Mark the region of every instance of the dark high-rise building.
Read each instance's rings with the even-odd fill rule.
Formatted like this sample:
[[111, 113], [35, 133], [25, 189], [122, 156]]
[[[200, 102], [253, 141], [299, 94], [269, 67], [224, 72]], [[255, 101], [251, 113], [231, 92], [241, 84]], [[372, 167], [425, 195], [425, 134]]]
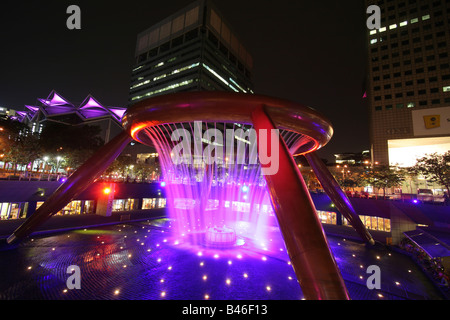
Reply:
[[193, 3], [139, 34], [137, 38], [136, 55], [136, 65], [133, 67], [129, 98], [129, 105], [152, 96], [183, 91], [210, 90], [234, 91], [248, 93], [253, 93], [252, 88], [251, 75], [253, 63], [252, 58], [235, 33], [219, 13], [216, 7], [209, 0], [201, 0]]
[[367, 95], [369, 102], [370, 128], [372, 161], [385, 164], [413, 165], [416, 158], [428, 153], [450, 151], [450, 60], [449, 56], [450, 40], [450, 0], [366, 0], [366, 6], [377, 5], [381, 8], [381, 29], [367, 30], [368, 38], [368, 84]]

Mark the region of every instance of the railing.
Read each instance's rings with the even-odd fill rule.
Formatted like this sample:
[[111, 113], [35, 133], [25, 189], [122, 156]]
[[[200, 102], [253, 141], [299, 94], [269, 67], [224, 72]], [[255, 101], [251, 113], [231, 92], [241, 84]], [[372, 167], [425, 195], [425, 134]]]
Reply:
[[405, 202], [422, 203], [434, 204], [441, 205], [450, 205], [448, 197], [447, 198], [443, 195], [419, 194], [385, 194], [381, 193], [353, 192], [347, 191], [346, 193], [349, 198], [365, 198], [369, 199], [390, 200]]

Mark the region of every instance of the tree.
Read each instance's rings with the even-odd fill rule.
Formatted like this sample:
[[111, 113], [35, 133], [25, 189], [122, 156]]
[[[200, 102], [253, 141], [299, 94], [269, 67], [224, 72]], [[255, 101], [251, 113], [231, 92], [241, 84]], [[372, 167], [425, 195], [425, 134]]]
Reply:
[[147, 177], [153, 172], [152, 168], [149, 164], [141, 162], [138, 163], [134, 165], [134, 170], [133, 170], [136, 177], [141, 177], [141, 181], [144, 182]]
[[101, 127], [89, 125], [77, 126], [71, 126], [54, 122], [48, 121], [42, 131], [40, 136], [43, 149], [47, 152], [51, 154], [55, 152], [64, 152], [67, 156], [71, 151], [80, 150], [90, 150], [88, 151], [96, 150], [103, 144], [103, 140], [98, 136], [101, 131]]
[[386, 189], [389, 188], [401, 186], [402, 182], [405, 180], [403, 171], [394, 169], [388, 166], [378, 166], [372, 168], [364, 173], [362, 177], [365, 182], [375, 188], [382, 189], [383, 191], [383, 197], [385, 197]]
[[105, 174], [110, 174], [114, 172], [119, 173], [124, 177], [128, 174], [128, 169], [129, 171], [130, 166], [134, 165], [134, 163], [131, 157], [127, 155], [119, 155], [107, 169], [106, 168]]
[[38, 136], [29, 132], [28, 127], [24, 124], [18, 121], [14, 120], [2, 118], [0, 121], [0, 153], [2, 156], [3, 161], [13, 163], [15, 169], [14, 174], [16, 173], [17, 167], [18, 165], [22, 165], [26, 166], [26, 171], [28, 171], [28, 164], [31, 164], [41, 156], [41, 150]]
[[4, 159], [13, 163], [16, 171], [17, 165], [24, 165], [26, 168], [25, 172], [28, 172], [28, 164], [33, 164], [34, 161], [40, 158], [41, 154], [39, 139], [36, 135], [30, 135], [19, 138], [21, 139], [14, 143], [14, 147], [7, 152]]
[[443, 186], [447, 189], [447, 195], [450, 195], [450, 151], [445, 152], [447, 153], [441, 154], [434, 153], [432, 154], [426, 154], [424, 157], [417, 159], [416, 165], [411, 168], [414, 171], [419, 174], [422, 174], [429, 182], [433, 183], [437, 183]]
[[[48, 163], [60, 168], [69, 167], [74, 170], [84, 163], [103, 143], [103, 140], [98, 136], [102, 129], [98, 126], [87, 125], [77, 126], [72, 126], [48, 121], [45, 126], [40, 136], [41, 148], [46, 155], [49, 155], [51, 160]], [[61, 157], [61, 161], [56, 164], [55, 160], [58, 156]]]

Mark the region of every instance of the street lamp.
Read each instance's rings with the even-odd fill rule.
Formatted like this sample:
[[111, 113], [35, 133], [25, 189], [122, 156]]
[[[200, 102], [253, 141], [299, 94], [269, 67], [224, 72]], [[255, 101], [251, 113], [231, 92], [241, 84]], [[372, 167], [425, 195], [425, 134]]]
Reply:
[[57, 156], [56, 160], [57, 158], [57, 164], [55, 172], [58, 173], [59, 166], [59, 162], [63, 159], [61, 158], [63, 157]]

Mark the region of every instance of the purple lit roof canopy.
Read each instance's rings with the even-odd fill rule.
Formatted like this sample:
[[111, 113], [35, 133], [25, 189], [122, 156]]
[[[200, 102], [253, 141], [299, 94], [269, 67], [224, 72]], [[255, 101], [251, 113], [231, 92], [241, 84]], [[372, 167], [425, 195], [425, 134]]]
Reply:
[[40, 103], [37, 105], [25, 105], [26, 110], [18, 113], [18, 120], [22, 122], [41, 122], [46, 120], [62, 122], [71, 125], [75, 125], [88, 122], [96, 121], [102, 119], [111, 119], [115, 122], [120, 125], [122, 117], [126, 110], [126, 108], [116, 107], [107, 107], [103, 105], [91, 95], [88, 95], [82, 103], [78, 106], [75, 105], [55, 91], [54, 89], [46, 99], [37, 99]]
[[[101, 135], [105, 142], [110, 141], [108, 140], [123, 130], [121, 120], [124, 114], [127, 109], [120, 107], [108, 107], [103, 105], [96, 99], [89, 94], [80, 105], [75, 105], [54, 90], [44, 99], [38, 99], [37, 105], [25, 105], [25, 111], [16, 111], [15, 119], [32, 127], [33, 124], [43, 124], [48, 121], [56, 122], [68, 125], [83, 125], [91, 124], [100, 126], [102, 131]], [[41, 126], [33, 126], [36, 130]]]

